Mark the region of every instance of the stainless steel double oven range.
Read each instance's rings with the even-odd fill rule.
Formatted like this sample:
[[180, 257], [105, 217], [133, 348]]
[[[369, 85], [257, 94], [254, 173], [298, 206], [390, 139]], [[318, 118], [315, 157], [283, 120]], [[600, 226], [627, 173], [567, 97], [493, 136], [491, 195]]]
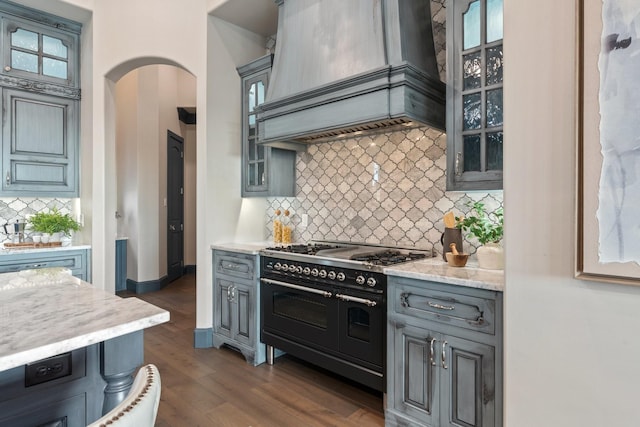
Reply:
[[386, 312], [386, 277], [382, 271], [387, 266], [432, 256], [431, 251], [406, 249], [337, 242], [316, 242], [308, 244], [271, 247], [261, 251], [261, 341], [267, 345], [267, 363], [273, 364], [275, 348], [379, 391], [385, 392], [384, 370], [385, 366]]

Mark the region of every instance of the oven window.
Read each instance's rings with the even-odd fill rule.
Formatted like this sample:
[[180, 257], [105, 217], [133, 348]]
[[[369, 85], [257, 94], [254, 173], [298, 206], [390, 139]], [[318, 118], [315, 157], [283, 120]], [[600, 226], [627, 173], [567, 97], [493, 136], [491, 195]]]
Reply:
[[348, 333], [350, 337], [359, 339], [368, 342], [370, 341], [370, 316], [368, 312], [358, 307], [351, 307], [348, 311]]
[[302, 322], [325, 329], [327, 328], [327, 306], [323, 303], [295, 292], [286, 292], [273, 291], [273, 308], [274, 314]]

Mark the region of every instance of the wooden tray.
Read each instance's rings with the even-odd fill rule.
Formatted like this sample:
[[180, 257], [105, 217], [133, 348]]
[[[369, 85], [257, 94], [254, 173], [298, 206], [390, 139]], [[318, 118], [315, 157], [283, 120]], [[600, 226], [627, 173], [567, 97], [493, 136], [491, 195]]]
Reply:
[[8, 242], [3, 244], [5, 248], [18, 249], [32, 249], [39, 248], [58, 247], [62, 245], [62, 242], [37, 243], [30, 242], [16, 243], [12, 243]]

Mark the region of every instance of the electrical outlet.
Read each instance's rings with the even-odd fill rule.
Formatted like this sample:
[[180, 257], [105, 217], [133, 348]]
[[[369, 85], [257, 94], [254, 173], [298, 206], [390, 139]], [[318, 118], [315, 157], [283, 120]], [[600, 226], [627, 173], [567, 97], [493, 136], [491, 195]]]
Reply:
[[70, 352], [59, 355], [25, 365], [25, 387], [36, 385], [66, 376], [71, 375], [71, 352]]
[[308, 221], [309, 219], [308, 214], [302, 214], [301, 217], [301, 226], [303, 227], [307, 227], [308, 225]]

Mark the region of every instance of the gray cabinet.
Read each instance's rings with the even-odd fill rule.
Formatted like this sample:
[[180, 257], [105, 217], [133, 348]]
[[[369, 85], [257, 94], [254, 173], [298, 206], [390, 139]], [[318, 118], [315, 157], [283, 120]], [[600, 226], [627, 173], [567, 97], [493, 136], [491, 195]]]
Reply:
[[2, 89], [2, 162], [0, 197], [77, 197], [79, 193], [79, 147], [79, 38], [81, 26], [74, 22], [12, 4], [0, 3], [0, 18], [2, 22], [0, 85]]
[[259, 284], [258, 271], [259, 255], [254, 255], [218, 250], [213, 250], [213, 308], [214, 312], [213, 329], [213, 346], [219, 348], [223, 345], [228, 345], [240, 351], [248, 362], [254, 365], [262, 364], [266, 358], [265, 346], [259, 340]]
[[30, 197], [35, 196], [64, 197], [73, 197], [78, 195], [78, 101], [70, 99], [13, 89], [2, 88], [3, 103], [2, 124], [2, 177], [1, 196], [13, 196]]
[[443, 426], [502, 426], [502, 293], [418, 280], [390, 277], [388, 286], [387, 391], [386, 426], [416, 425], [436, 427]]
[[33, 252], [7, 254], [0, 256], [0, 273], [12, 272], [31, 269], [36, 269], [54, 267], [68, 268], [74, 276], [91, 283], [91, 253], [89, 249], [70, 249], [68, 250], [57, 250]]
[[242, 197], [295, 197], [295, 166], [296, 152], [257, 144], [257, 126], [255, 108], [264, 102], [271, 70], [272, 55], [267, 55], [239, 68], [238, 72], [241, 78], [242, 98]]

